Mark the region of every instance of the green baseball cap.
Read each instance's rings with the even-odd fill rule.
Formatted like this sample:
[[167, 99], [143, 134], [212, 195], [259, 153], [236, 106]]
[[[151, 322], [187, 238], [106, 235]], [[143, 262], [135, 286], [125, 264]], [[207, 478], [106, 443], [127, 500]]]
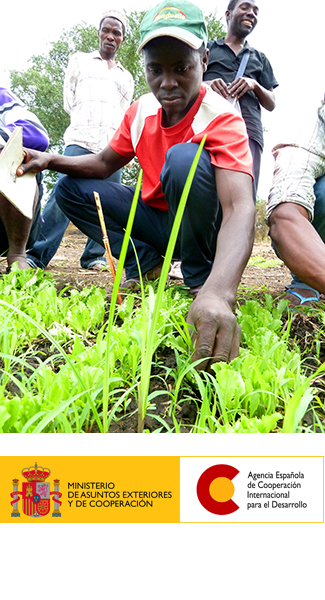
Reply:
[[148, 11], [143, 20], [140, 27], [140, 44], [137, 51], [139, 53], [148, 42], [155, 38], [163, 36], [170, 36], [182, 41], [195, 49], [199, 49], [203, 43], [206, 47], [208, 37], [206, 26], [202, 11], [195, 5], [185, 0], [176, 1], [175, 3], [162, 2]]

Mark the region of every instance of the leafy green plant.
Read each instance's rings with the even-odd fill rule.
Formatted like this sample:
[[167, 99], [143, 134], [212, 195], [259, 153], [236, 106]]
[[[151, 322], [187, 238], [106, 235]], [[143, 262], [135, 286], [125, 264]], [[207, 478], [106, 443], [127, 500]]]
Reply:
[[[97, 288], [86, 288], [80, 292], [70, 289], [58, 295], [50, 277], [40, 271], [14, 271], [0, 279], [0, 432], [10, 433], [45, 432], [109, 432], [113, 426], [135, 414], [141, 379], [145, 375], [143, 401], [137, 415], [143, 421], [145, 413], [157, 422], [154, 432], [233, 433], [277, 433], [324, 432], [324, 396], [321, 388], [325, 366], [321, 361], [322, 337], [322, 314], [319, 315], [319, 353], [314, 356], [312, 372], [307, 352], [304, 360], [296, 343], [292, 341], [293, 321], [285, 300], [275, 301], [267, 294], [263, 300], [249, 300], [237, 308], [237, 317], [242, 329], [242, 345], [239, 356], [229, 364], [216, 363], [209, 373], [196, 371], [191, 359], [193, 349], [185, 321], [191, 299], [184, 286], [161, 288], [160, 307], [156, 309], [157, 285], [143, 287], [140, 299], [130, 294], [120, 306], [116, 304], [118, 280], [122, 271], [121, 261], [108, 322], [105, 322], [105, 291]], [[169, 366], [161, 359], [167, 347], [176, 359]], [[158, 413], [156, 408], [162, 393], [166, 399], [166, 412]], [[185, 408], [191, 404], [193, 414], [188, 421]], [[153, 376], [159, 379], [159, 385], [149, 389]], [[307, 411], [309, 415], [308, 425], [303, 419]], [[87, 320], [79, 316], [84, 310]]]

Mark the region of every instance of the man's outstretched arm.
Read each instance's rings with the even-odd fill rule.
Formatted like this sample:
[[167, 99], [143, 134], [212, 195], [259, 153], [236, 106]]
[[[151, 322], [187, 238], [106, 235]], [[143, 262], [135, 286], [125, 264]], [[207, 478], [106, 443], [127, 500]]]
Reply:
[[38, 173], [46, 169], [55, 171], [75, 177], [105, 179], [124, 166], [129, 162], [132, 157], [124, 157], [116, 152], [108, 145], [103, 151], [97, 154], [91, 154], [75, 156], [68, 156], [39, 152], [28, 149], [25, 149], [25, 157], [24, 162], [17, 170], [17, 175], [21, 176], [28, 172]]
[[217, 241], [217, 250], [211, 273], [190, 308], [188, 317], [188, 321], [197, 331], [193, 361], [200, 359], [206, 359], [197, 368], [206, 369], [212, 362], [232, 360], [238, 355], [240, 339], [240, 329], [234, 314], [235, 301], [237, 290], [241, 277], [252, 251], [254, 236], [255, 210], [252, 193], [252, 180], [250, 176], [244, 173], [216, 168], [216, 180], [219, 199], [222, 205], [223, 217]]

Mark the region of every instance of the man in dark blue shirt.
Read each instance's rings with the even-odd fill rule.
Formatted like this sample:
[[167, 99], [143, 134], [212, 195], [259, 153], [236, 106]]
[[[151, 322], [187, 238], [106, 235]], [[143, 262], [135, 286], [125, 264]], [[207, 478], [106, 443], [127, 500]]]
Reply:
[[[246, 38], [253, 30], [257, 24], [259, 10], [254, 0], [248, 3], [242, 0], [231, 0], [225, 13], [227, 24], [227, 37], [208, 42], [208, 47], [210, 51], [208, 67], [203, 80], [208, 83], [212, 89], [227, 99], [238, 99], [242, 115], [248, 132], [250, 148], [253, 156], [254, 186], [255, 198], [258, 184], [261, 157], [263, 149], [263, 131], [261, 119], [261, 106], [270, 111], [275, 108], [275, 96], [273, 89], [279, 85], [274, 76], [272, 68], [266, 56], [248, 45]], [[243, 54], [249, 50], [249, 56], [244, 75], [236, 78], [237, 73]]]

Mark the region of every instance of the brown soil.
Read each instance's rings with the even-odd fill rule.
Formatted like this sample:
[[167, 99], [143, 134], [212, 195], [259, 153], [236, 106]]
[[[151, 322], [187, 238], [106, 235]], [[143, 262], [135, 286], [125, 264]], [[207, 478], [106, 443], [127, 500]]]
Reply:
[[[269, 293], [274, 297], [281, 295], [284, 291], [286, 286], [291, 282], [291, 277], [290, 272], [284, 264], [277, 260], [278, 264], [274, 266], [270, 266], [266, 268], [261, 266], [252, 266], [248, 265], [245, 270], [240, 284], [250, 288], [262, 289]], [[253, 249], [252, 256], [260, 256], [266, 261], [273, 261], [277, 259], [269, 240], [256, 242]]]
[[[87, 239], [75, 226], [70, 223], [56, 255], [52, 259], [45, 271], [51, 273], [57, 282], [58, 291], [68, 286], [80, 288], [89, 286], [93, 284], [108, 288], [113, 282], [110, 270], [96, 271], [81, 268], [80, 263], [80, 258], [83, 252]], [[114, 260], [115, 268], [117, 267], [117, 261]]]
[[[80, 265], [80, 257], [83, 251], [86, 241], [86, 237], [82, 234], [71, 223], [68, 228], [58, 251], [45, 271], [52, 273], [60, 290], [66, 286], [81, 287], [88, 286], [92, 284], [106, 287], [112, 284], [112, 277], [110, 271], [95, 271], [82, 269]], [[255, 289], [263, 288], [274, 296], [280, 295], [283, 292], [285, 287], [290, 281], [290, 274], [287, 268], [282, 264], [266, 268], [255, 266], [247, 266], [243, 275], [241, 283], [244, 287]], [[255, 242], [252, 256], [261, 256], [265, 261], [274, 260], [276, 257], [270, 245], [270, 240]], [[115, 268], [118, 262], [114, 260]]]

